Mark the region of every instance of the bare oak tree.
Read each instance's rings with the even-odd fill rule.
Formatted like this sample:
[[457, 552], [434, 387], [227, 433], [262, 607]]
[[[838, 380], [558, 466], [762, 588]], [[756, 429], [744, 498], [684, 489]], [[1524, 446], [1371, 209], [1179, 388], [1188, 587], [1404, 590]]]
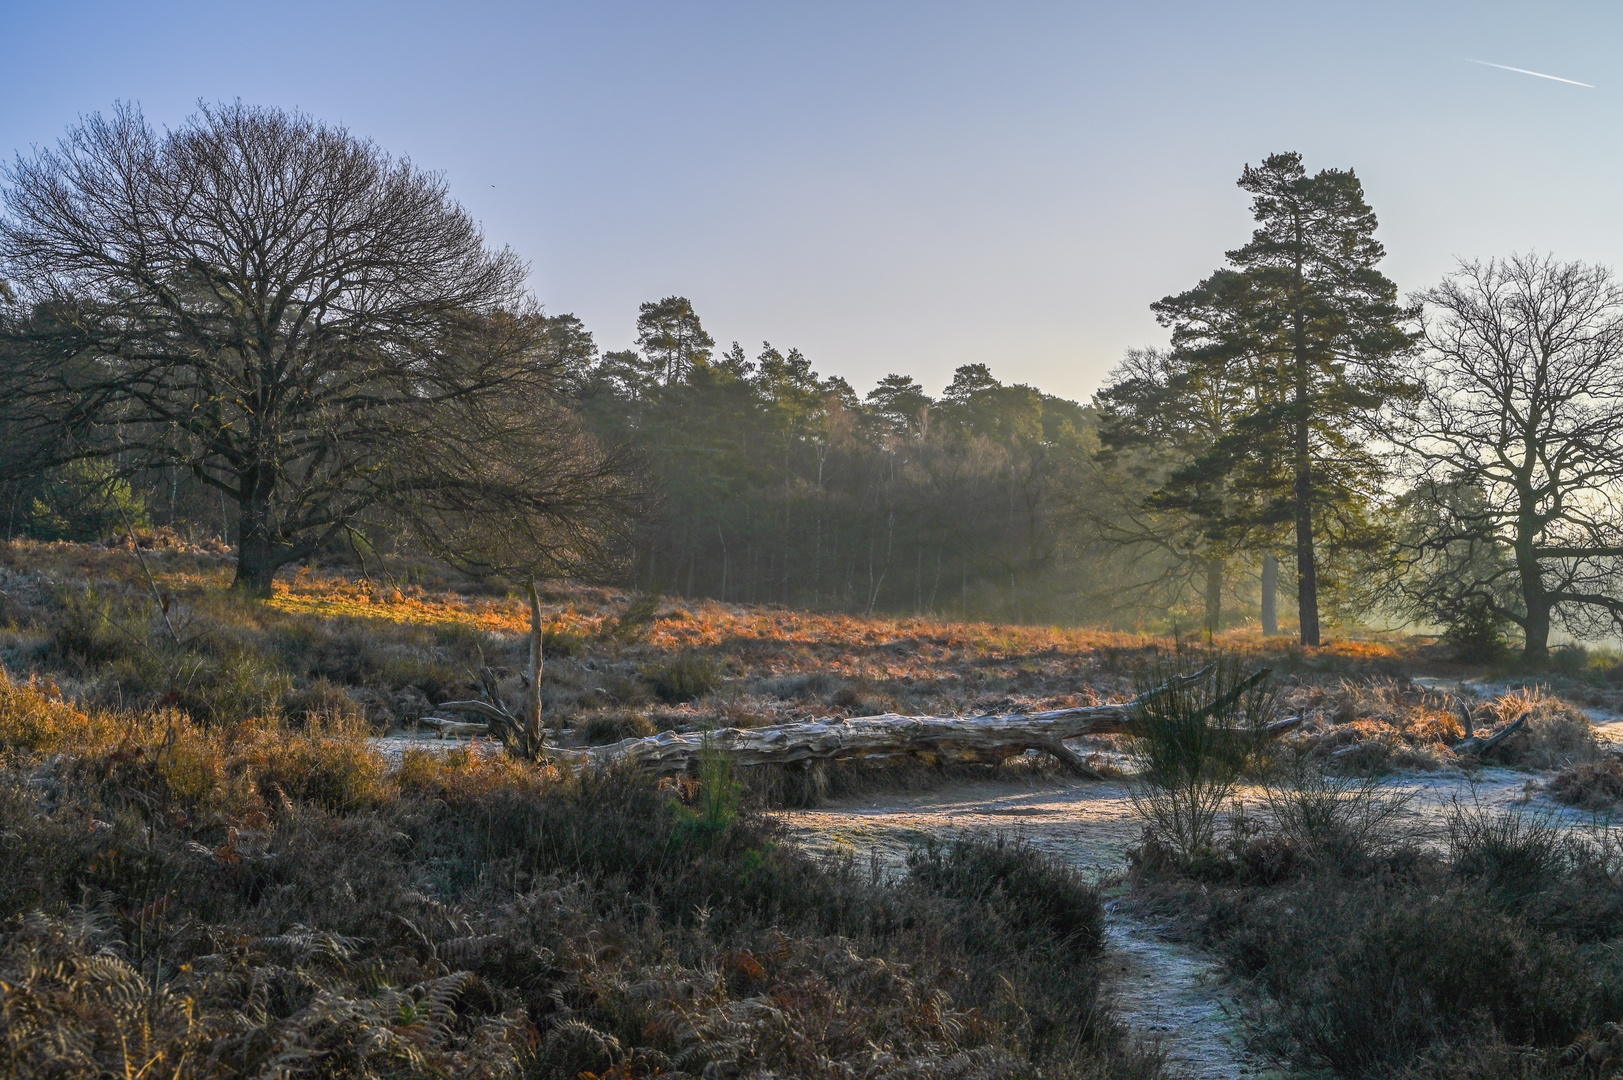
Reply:
[[183, 467], [235, 504], [238, 588], [268, 596], [274, 573], [409, 489], [415, 497], [462, 489], [464, 467], [481, 453], [478, 428], [447, 424], [448, 411], [484, 417], [487, 398], [543, 396], [548, 365], [534, 362], [543, 323], [522, 289], [524, 266], [509, 250], [491, 251], [469, 215], [449, 197], [444, 181], [349, 134], [303, 116], [237, 104], [202, 110], [178, 128], [159, 135], [132, 106], [88, 118], [58, 144], [6, 168], [0, 200], [0, 277], [12, 285], [3, 313], [7, 442], [34, 448], [37, 465], [92, 455], [115, 456], [121, 469]]
[[1407, 550], [1411, 581], [1429, 592], [1423, 603], [1483, 608], [1523, 629], [1525, 658], [1536, 662], [1546, 657], [1553, 624], [1584, 634], [1623, 626], [1623, 332], [1623, 291], [1605, 268], [1529, 255], [1463, 265], [1440, 285], [1426, 293], [1425, 348], [1413, 371], [1425, 390], [1418, 400], [1400, 405], [1395, 435], [1410, 459], [1419, 530]]

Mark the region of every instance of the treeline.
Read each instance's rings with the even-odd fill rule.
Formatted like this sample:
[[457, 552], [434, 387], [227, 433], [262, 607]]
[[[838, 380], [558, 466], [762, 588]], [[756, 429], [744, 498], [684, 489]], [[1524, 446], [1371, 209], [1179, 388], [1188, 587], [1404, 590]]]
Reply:
[[1518, 635], [1528, 660], [1543, 661], [1556, 634], [1599, 635], [1623, 630], [1623, 295], [1607, 269], [1530, 256], [1463, 264], [1441, 284], [1403, 299], [1382, 271], [1376, 216], [1351, 170], [1307, 171], [1298, 154], [1275, 154], [1240, 175], [1258, 227], [1208, 278], [1152, 304], [1170, 345], [1131, 353], [1085, 405], [1001, 380], [984, 364], [964, 365], [938, 394], [894, 372], [862, 394], [794, 349], [719, 347], [688, 300], [676, 295], [642, 305], [633, 349], [602, 352], [577, 317], [545, 314], [523, 288], [524, 266], [511, 251], [493, 251], [442, 183], [345, 132], [296, 115], [238, 105], [211, 110], [160, 136], [132, 108], [88, 119], [59, 144], [9, 168], [0, 195], [0, 504], [7, 536], [94, 538], [151, 525], [234, 545], [238, 586], [261, 597], [289, 563], [378, 549], [427, 552], [471, 572], [529, 584], [547, 573], [615, 580], [647, 591], [864, 612], [913, 612], [1215, 632], [1247, 621], [1278, 632], [1277, 596], [1294, 596], [1295, 630], [1307, 646], [1321, 641], [1321, 621], [1439, 627], [1467, 654], [1494, 655]]
[[686, 298], [672, 297], [643, 305], [638, 322], [638, 351], [596, 355], [589, 334], [569, 315], [551, 320], [562, 347], [570, 349], [571, 388], [592, 429], [605, 440], [635, 445], [657, 475], [663, 505], [639, 532], [635, 578], [643, 588], [726, 599], [853, 610], [984, 613], [1019, 619], [1075, 618], [1077, 590], [1089, 588], [1091, 567], [1067, 556], [1075, 532], [1070, 500], [1092, 450], [1091, 410], [1026, 386], [1001, 384], [984, 365], [964, 365], [937, 399], [907, 375], [889, 375], [862, 397], [842, 378], [820, 376], [802, 353], [764, 344], [752, 359], [737, 343], [719, 352]]
[[1260, 559], [1229, 558], [1215, 596], [1208, 596], [1209, 562], [1166, 536], [1149, 545], [1121, 531], [1119, 518], [1144, 491], [1119, 491], [1101, 465], [1100, 409], [1002, 381], [984, 364], [963, 365], [935, 396], [909, 375], [889, 373], [864, 395], [838, 376], [821, 376], [801, 352], [764, 343], [752, 358], [737, 341], [721, 350], [686, 297], [669, 297], [641, 306], [634, 350], [599, 353], [589, 330], [571, 314], [548, 318], [549, 333], [577, 407], [599, 438], [636, 447], [656, 477], [661, 505], [639, 528], [633, 581], [648, 591], [863, 612], [890, 611], [1186, 629], [1256, 619], [1260, 609]]

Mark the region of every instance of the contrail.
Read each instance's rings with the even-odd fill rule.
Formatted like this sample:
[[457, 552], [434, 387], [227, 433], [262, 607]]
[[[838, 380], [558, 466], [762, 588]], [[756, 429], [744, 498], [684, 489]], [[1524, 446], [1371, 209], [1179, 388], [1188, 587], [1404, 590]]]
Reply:
[[1485, 61], [1471, 58], [1462, 58], [1470, 62], [1505, 70], [1560, 82], [1572, 85], [1589, 88], [1597, 88], [1593, 85], [1525, 69]]

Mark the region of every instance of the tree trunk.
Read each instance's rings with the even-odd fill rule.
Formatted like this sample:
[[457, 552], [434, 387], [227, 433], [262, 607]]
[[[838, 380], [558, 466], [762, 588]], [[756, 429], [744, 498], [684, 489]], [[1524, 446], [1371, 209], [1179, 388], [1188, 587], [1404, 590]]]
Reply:
[[1222, 591], [1224, 570], [1224, 562], [1220, 559], [1207, 559], [1205, 564], [1204, 617], [1204, 631], [1209, 643], [1220, 628]]
[[1304, 646], [1317, 647], [1320, 643], [1320, 634], [1317, 595], [1316, 566], [1310, 508], [1304, 501], [1298, 508], [1296, 525], [1297, 539], [1298, 605], [1299, 609], [1300, 641]]
[[1298, 585], [1299, 629], [1301, 645], [1315, 647], [1320, 644], [1320, 635], [1316, 569], [1312, 517], [1312, 464], [1309, 419], [1308, 361], [1301, 345], [1296, 360], [1296, 407], [1294, 504]]
[[1263, 556], [1262, 567], [1262, 578], [1261, 615], [1263, 634], [1270, 637], [1279, 635], [1278, 612], [1278, 558], [1272, 554]]
[[[1310, 424], [1312, 407], [1306, 317], [1306, 285], [1302, 257], [1298, 254], [1294, 267], [1293, 325], [1294, 409], [1294, 501], [1298, 582], [1299, 630], [1301, 644], [1314, 647], [1320, 644], [1316, 565], [1312, 527], [1312, 454]], [[1296, 250], [1301, 251], [1305, 241], [1304, 228], [1299, 214], [1295, 223]]]
[[540, 754], [543, 743], [542, 716], [543, 633], [542, 612], [535, 580], [533, 576], [527, 580], [527, 595], [530, 611], [529, 667], [528, 671], [529, 685], [524, 708], [521, 756], [528, 760], [535, 760]]
[[282, 564], [277, 558], [278, 554], [271, 534], [269, 506], [259, 499], [246, 499], [240, 503], [236, 571], [232, 587], [259, 599], [271, 598], [274, 575]]
[[1550, 599], [1542, 585], [1542, 575], [1537, 559], [1529, 557], [1525, 560], [1517, 560], [1522, 564], [1519, 568], [1522, 585], [1525, 611], [1523, 660], [1531, 665], [1541, 665], [1547, 662], [1549, 654], [1548, 647], [1552, 613]]

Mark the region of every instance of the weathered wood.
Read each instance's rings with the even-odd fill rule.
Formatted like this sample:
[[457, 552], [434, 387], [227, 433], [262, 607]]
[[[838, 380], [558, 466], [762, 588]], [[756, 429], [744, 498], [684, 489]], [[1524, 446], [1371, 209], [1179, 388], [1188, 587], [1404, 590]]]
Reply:
[[1515, 720], [1492, 735], [1487, 737], [1472, 735], [1454, 744], [1451, 748], [1457, 753], [1466, 753], [1480, 756], [1483, 753], [1491, 749], [1522, 728], [1529, 714], [1524, 713]]
[[[718, 754], [741, 766], [837, 761], [870, 766], [884, 766], [919, 760], [934, 763], [998, 763], [1033, 749], [1050, 755], [1071, 773], [1092, 779], [1104, 779], [1064, 742], [1088, 735], [1127, 733], [1133, 709], [1170, 688], [1199, 681], [1211, 671], [1207, 669], [1174, 679], [1129, 702], [1030, 713], [959, 717], [908, 716], [892, 714], [846, 719], [828, 718], [750, 729], [727, 728], [680, 734], [670, 730], [650, 737], [585, 748], [542, 747], [542, 754], [554, 763], [577, 769], [619, 765], [657, 775], [693, 771], [706, 753]], [[501, 734], [518, 719], [489, 701], [468, 700], [441, 704], [440, 710], [473, 714], [490, 722], [486, 726], [432, 719], [445, 732], [487, 727], [491, 734]], [[1269, 673], [1263, 669], [1202, 710], [1202, 718], [1224, 710]], [[1274, 722], [1256, 733], [1258, 738], [1274, 738], [1300, 725], [1300, 716]], [[493, 679], [486, 696], [494, 698]]]
[[[1104, 779], [1063, 742], [1080, 736], [1127, 733], [1131, 702], [1024, 714], [1010, 714], [963, 718], [906, 716], [893, 714], [847, 719], [831, 718], [751, 729], [728, 728], [684, 734], [668, 731], [649, 737], [582, 749], [546, 748], [548, 760], [578, 768], [622, 765], [658, 775], [692, 771], [706, 752], [724, 755], [736, 765], [778, 765], [817, 760], [885, 767], [912, 759], [939, 762], [999, 762], [1029, 750], [1040, 750], [1054, 757], [1071, 772], [1092, 779]], [[1299, 716], [1271, 723], [1256, 734], [1263, 739], [1278, 737], [1302, 724]]]
[[1464, 737], [1451, 745], [1451, 749], [1457, 754], [1469, 754], [1478, 756], [1494, 747], [1522, 728], [1529, 714], [1525, 712], [1513, 721], [1490, 736], [1483, 736], [1475, 734], [1475, 723], [1471, 710], [1462, 699], [1456, 698], [1455, 704], [1462, 721]]
[[[1052, 753], [1065, 739], [1126, 731], [1128, 703], [1029, 713], [964, 718], [907, 716], [892, 714], [849, 719], [831, 718], [751, 729], [724, 728], [706, 732], [680, 734], [668, 731], [654, 736], [584, 749], [546, 748], [548, 759], [576, 767], [624, 766], [659, 774], [691, 771], [707, 751], [725, 756], [736, 765], [786, 764], [812, 760], [832, 760], [882, 766], [913, 756], [951, 761], [1002, 760], [1031, 749]], [[1082, 763], [1068, 751], [1067, 768]]]
[[475, 736], [491, 734], [491, 725], [487, 723], [474, 723], [434, 717], [424, 717], [417, 720], [418, 724], [437, 729], [444, 736]]

